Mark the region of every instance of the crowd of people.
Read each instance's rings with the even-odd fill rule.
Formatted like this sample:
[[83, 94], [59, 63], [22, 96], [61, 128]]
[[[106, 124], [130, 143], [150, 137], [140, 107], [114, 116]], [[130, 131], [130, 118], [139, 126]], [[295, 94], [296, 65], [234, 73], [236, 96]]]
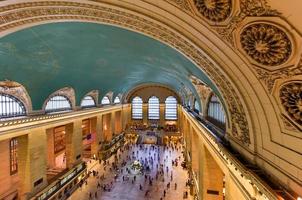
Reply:
[[[163, 146], [140, 144], [134, 144], [128, 141], [112, 158], [105, 161], [100, 162], [99, 167], [91, 170], [89, 173], [88, 181], [91, 179], [95, 183], [94, 190], [88, 190], [88, 197], [90, 200], [95, 199], [102, 199], [113, 191], [117, 184], [121, 184], [125, 186], [130, 185], [137, 188], [138, 194], [137, 195], [142, 197], [142, 199], [158, 199], [153, 197], [155, 191], [160, 200], [166, 199], [167, 195], [171, 195], [177, 191], [179, 193], [178, 189], [180, 184], [183, 184], [183, 197], [188, 196], [186, 182], [186, 178], [182, 183], [179, 178], [175, 178], [176, 174], [175, 169], [181, 167], [180, 163], [183, 159], [182, 153], [183, 149], [181, 144], [171, 144]], [[134, 162], [140, 162], [141, 167], [138, 173], [134, 173], [131, 167]], [[80, 190], [85, 190], [81, 187], [87, 187], [87, 180], [80, 186]]]

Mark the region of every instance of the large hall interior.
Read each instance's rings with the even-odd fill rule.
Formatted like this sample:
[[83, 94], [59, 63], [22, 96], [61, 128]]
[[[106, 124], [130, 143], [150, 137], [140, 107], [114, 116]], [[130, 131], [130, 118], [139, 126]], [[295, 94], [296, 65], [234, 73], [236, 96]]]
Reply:
[[216, 200], [302, 200], [302, 22], [302, 0], [83, 0], [2, 0], [0, 4], [0, 200]]

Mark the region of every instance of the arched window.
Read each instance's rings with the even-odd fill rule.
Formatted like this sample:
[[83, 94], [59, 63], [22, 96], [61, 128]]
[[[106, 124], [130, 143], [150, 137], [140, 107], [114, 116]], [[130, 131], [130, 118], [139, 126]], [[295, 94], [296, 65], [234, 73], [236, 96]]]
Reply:
[[120, 103], [120, 99], [117, 95], [114, 100], [114, 104], [119, 104]]
[[165, 103], [165, 119], [168, 120], [177, 120], [177, 101], [175, 97], [171, 96], [170, 96], [166, 98]]
[[194, 105], [194, 111], [197, 113], [201, 112], [199, 104], [197, 100], [195, 98]]
[[90, 95], [86, 96], [82, 99], [81, 103], [81, 107], [84, 108], [95, 107], [96, 105], [95, 101], [92, 96], [88, 96]]
[[154, 96], [153, 96], [149, 98], [148, 103], [148, 119], [153, 120], [158, 120], [160, 117], [160, 111], [159, 113], [160, 108], [159, 101], [158, 97]]
[[101, 102], [102, 105], [109, 105], [110, 103], [110, 101], [108, 96], [104, 96]]
[[4, 94], [0, 94], [0, 118], [8, 118], [13, 117], [22, 116], [26, 115], [26, 112], [25, 107], [22, 102], [13, 96], [12, 95]]
[[208, 116], [209, 118], [222, 124], [225, 124], [225, 115], [223, 107], [220, 102], [218, 98], [217, 97], [213, 95], [209, 103], [208, 110]]
[[59, 95], [57, 95], [52, 97], [51, 97], [47, 103], [46, 104], [45, 110], [47, 113], [51, 112], [64, 111], [71, 110], [72, 108], [71, 103], [67, 97]]
[[143, 119], [143, 110], [142, 105], [143, 107], [143, 102], [141, 98], [137, 96], [138, 97], [133, 98], [132, 103], [132, 119]]

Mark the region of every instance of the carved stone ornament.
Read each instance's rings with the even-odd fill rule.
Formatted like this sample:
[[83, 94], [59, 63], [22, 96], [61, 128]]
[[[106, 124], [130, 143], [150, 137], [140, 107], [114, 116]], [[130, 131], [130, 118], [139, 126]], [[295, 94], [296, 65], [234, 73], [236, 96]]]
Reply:
[[185, 11], [189, 11], [190, 12], [192, 11], [189, 4], [187, 0], [166, 0], [166, 1], [171, 3], [177, 6], [181, 9]]
[[25, 108], [26, 112], [26, 113], [30, 113], [32, 110], [32, 103], [30, 97], [27, 92], [25, 88], [20, 84], [17, 82], [9, 80], [4, 80], [6, 81], [0, 81], [0, 93], [2, 93], [14, 96], [15, 97], [22, 102]]
[[231, 0], [194, 0], [194, 3], [198, 11], [206, 18], [211, 21], [216, 22], [221, 22], [225, 20], [230, 16], [231, 12], [232, 5]]
[[290, 118], [294, 121], [300, 125], [302, 125], [302, 82], [293, 82], [283, 86], [280, 91], [280, 99], [283, 106]]
[[240, 36], [240, 41], [243, 49], [248, 55], [250, 57], [258, 63], [263, 65], [270, 66], [277, 66], [282, 64], [286, 62], [289, 58], [291, 54], [292, 50], [292, 46], [291, 42], [285, 32], [273, 25], [269, 24], [261, 23], [253, 24], [248, 26], [244, 28]]

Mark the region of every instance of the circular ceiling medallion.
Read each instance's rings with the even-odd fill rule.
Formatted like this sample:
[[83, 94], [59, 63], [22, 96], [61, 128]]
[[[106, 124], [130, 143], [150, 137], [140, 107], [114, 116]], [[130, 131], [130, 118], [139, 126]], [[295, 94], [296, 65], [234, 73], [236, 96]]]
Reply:
[[262, 23], [253, 24], [246, 27], [242, 32], [240, 37], [240, 41], [243, 49], [248, 55], [250, 57], [258, 63], [268, 66], [277, 66], [282, 64], [286, 62], [289, 58], [291, 54], [292, 50], [292, 46], [291, 42], [289, 38], [284, 31], [274, 25]]
[[287, 113], [291, 118], [293, 120], [299, 124], [300, 125], [302, 125], [302, 82], [292, 82], [294, 83], [290, 83], [283, 86], [280, 91], [280, 99], [283, 106]]
[[198, 11], [206, 18], [211, 21], [216, 22], [221, 22], [225, 20], [229, 17], [231, 13], [231, 9], [232, 5], [231, 0], [194, 0], [194, 3]]

